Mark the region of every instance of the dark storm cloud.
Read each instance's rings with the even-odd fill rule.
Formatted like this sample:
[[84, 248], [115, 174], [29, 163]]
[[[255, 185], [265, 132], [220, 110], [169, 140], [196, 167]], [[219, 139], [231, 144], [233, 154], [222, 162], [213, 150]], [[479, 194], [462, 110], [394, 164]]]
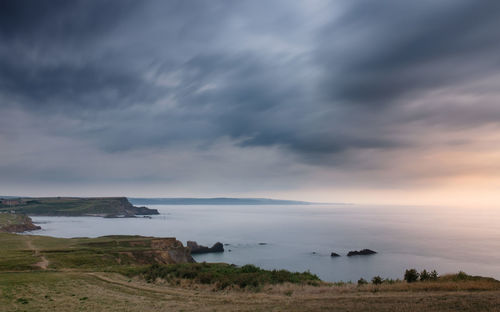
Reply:
[[398, 104], [408, 96], [418, 96], [421, 92], [441, 86], [452, 85], [477, 78], [499, 70], [500, 62], [500, 42], [498, 38], [500, 34], [500, 3], [496, 1], [485, 1], [479, 2], [458, 1], [352, 1], [345, 15], [332, 23], [319, 35], [323, 43], [319, 51], [319, 63], [326, 68], [323, 90], [334, 104], [343, 103], [377, 107]]
[[20, 0], [16, 1], [1, 1], [0, 6], [0, 36], [11, 43], [17, 41], [29, 41], [33, 45], [49, 39], [52, 45], [57, 42], [64, 45], [71, 44], [82, 45], [86, 43], [85, 39], [94, 38], [102, 32], [108, 31], [126, 18], [138, 6], [139, 2], [130, 0], [116, 1], [105, 0], [92, 2], [81, 0], [70, 1], [58, 0], [39, 1], [29, 0]]
[[[353, 159], [344, 153], [360, 150], [393, 150], [426, 144], [425, 140], [404, 135], [408, 133], [426, 134], [420, 123], [471, 125], [466, 115], [472, 110], [465, 105], [457, 109], [453, 102], [436, 97], [417, 111], [407, 105], [412, 99], [429, 97], [428, 92], [451, 86], [461, 90], [469, 83], [498, 73], [500, 58], [500, 3], [496, 1], [364, 1], [291, 3], [287, 1], [2, 1], [0, 5], [0, 93], [3, 107], [16, 108], [41, 117], [56, 116], [51, 124], [37, 127], [52, 136], [85, 141], [107, 152], [160, 149], [192, 143], [202, 149], [209, 149], [221, 139], [230, 138], [237, 147], [278, 147], [291, 152], [304, 162], [339, 166]], [[471, 116], [475, 124], [495, 120], [499, 113], [491, 102], [481, 102], [481, 112]]]

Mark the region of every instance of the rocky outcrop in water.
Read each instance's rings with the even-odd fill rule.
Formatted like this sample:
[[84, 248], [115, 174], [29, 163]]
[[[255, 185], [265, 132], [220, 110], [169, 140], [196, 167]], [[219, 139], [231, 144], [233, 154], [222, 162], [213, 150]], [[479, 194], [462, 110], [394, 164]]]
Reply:
[[378, 253], [374, 251], [369, 249], [363, 249], [359, 251], [349, 251], [347, 255], [348, 257], [362, 255], [372, 255]]
[[158, 215], [159, 213], [157, 209], [153, 209], [142, 206], [140, 207], [132, 206], [132, 210], [134, 215]]
[[222, 243], [218, 242], [216, 243], [211, 247], [204, 246], [202, 245], [198, 245], [197, 242], [193, 241], [188, 241], [187, 243], [187, 247], [189, 247], [191, 251], [191, 254], [216, 253], [214, 252], [224, 252], [224, 248]]
[[334, 252], [331, 252], [331, 255], [329, 256], [334, 257], [340, 257], [340, 255]]

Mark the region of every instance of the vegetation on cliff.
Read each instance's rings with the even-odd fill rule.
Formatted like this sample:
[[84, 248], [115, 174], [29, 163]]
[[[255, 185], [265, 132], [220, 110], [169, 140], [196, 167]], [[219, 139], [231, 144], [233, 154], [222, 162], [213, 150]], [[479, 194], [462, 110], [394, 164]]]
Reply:
[[29, 215], [64, 216], [121, 216], [150, 215], [159, 214], [157, 210], [144, 207], [134, 207], [125, 197], [93, 198], [55, 197], [54, 197], [52, 198], [28, 198], [6, 199], [0, 200], [0, 212], [10, 212], [21, 213]]
[[40, 229], [40, 227], [33, 224], [31, 218], [23, 214], [0, 213], [0, 232], [20, 232], [31, 231]]

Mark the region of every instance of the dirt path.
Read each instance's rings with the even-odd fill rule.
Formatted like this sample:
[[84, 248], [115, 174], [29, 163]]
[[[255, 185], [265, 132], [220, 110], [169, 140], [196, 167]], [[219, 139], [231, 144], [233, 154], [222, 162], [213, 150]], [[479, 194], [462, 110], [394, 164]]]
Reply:
[[236, 305], [245, 305], [258, 299], [259, 303], [271, 303], [277, 300], [282, 300], [283, 296], [258, 293], [250, 293], [240, 292], [230, 293], [207, 291], [188, 289], [184, 289], [180, 287], [172, 287], [163, 285], [158, 287], [153, 286], [142, 285], [135, 282], [129, 282], [126, 280], [121, 278], [117, 275], [111, 275], [93, 272], [91, 273], [84, 273], [94, 277], [103, 282], [133, 290], [138, 294], [142, 291], [150, 295], [154, 294], [161, 295], [162, 300], [170, 300], [173, 302], [184, 302], [188, 301], [192, 303], [196, 302], [211, 305], [229, 304]]
[[34, 264], [34, 266], [39, 267], [44, 270], [48, 270], [47, 269], [49, 265], [49, 262], [40, 252], [37, 248], [33, 245], [32, 240], [27, 240], [26, 242], [29, 249], [33, 250], [35, 256], [40, 258], [40, 260], [38, 263]]

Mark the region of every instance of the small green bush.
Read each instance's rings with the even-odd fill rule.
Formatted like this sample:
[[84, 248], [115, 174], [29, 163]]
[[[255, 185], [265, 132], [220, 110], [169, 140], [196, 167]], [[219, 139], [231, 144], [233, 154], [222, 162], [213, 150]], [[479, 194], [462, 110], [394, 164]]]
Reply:
[[421, 271], [420, 276], [420, 281], [427, 281], [431, 279], [431, 277], [430, 273], [426, 272], [428, 271], [424, 269], [425, 270]]
[[407, 269], [405, 272], [404, 276], [404, 280], [408, 282], [408, 283], [412, 283], [418, 281], [419, 277], [419, 273], [414, 269]]
[[468, 280], [471, 279], [471, 276], [462, 271], [458, 271], [460, 272], [455, 276], [455, 280], [462, 281]]
[[439, 279], [439, 276], [436, 270], [432, 270], [434, 271], [431, 271], [430, 276], [430, 280], [431, 280], [435, 281]]
[[376, 276], [372, 278], [372, 283], [376, 285], [379, 285], [383, 283], [383, 279], [379, 276]]
[[358, 283], [358, 286], [364, 285], [368, 283], [365, 279], [361, 278], [360, 278], [357, 283]]

